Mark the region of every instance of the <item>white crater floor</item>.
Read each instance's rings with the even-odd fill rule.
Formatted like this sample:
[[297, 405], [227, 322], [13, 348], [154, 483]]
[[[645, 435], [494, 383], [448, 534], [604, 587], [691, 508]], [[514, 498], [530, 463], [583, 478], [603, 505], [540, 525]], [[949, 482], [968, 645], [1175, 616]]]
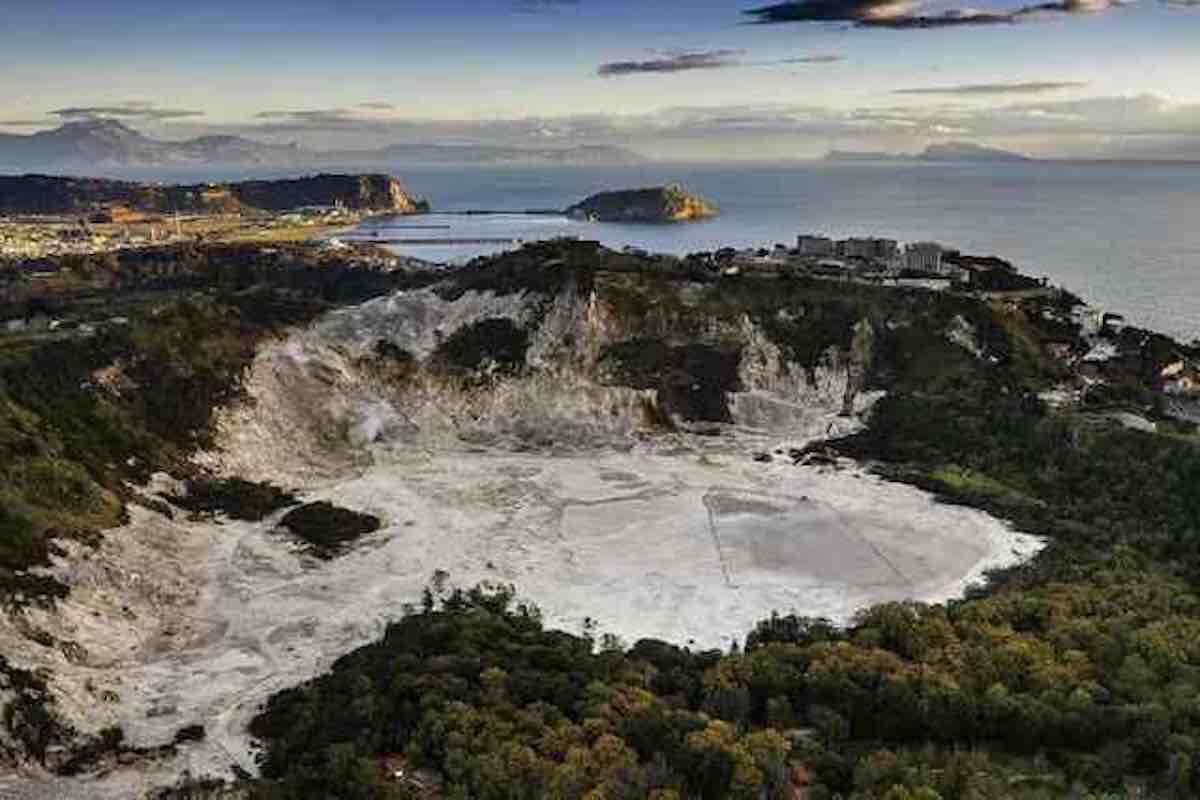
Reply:
[[[109, 535], [98, 551], [78, 551], [58, 567], [75, 588], [60, 611], [35, 617], [35, 623], [88, 649], [85, 663], [69, 663], [56, 651], [16, 640], [13, 661], [52, 668], [64, 712], [95, 725], [120, 724], [133, 744], [161, 744], [185, 724], [204, 723], [209, 737], [162, 766], [162, 779], [187, 768], [194, 774], [224, 774], [232, 762], [253, 769], [253, 751], [245, 725], [268, 695], [318, 674], [338, 656], [377, 637], [426, 588], [435, 569], [449, 572], [451, 586], [493, 581], [515, 584], [519, 595], [540, 605], [547, 625], [579, 633], [586, 617], [628, 644], [648, 636], [698, 648], [726, 648], [774, 610], [846, 620], [869, 603], [905, 599], [939, 601], [959, 595], [989, 569], [1025, 560], [1042, 545], [982, 512], [938, 503], [921, 490], [881, 480], [856, 467], [795, 467], [785, 458], [762, 464], [726, 439], [720, 444], [677, 452], [633, 451], [564, 456], [476, 451], [393, 454], [355, 477], [311, 488], [305, 499], [324, 499], [381, 517], [386, 525], [340, 558], [322, 563], [303, 556], [272, 524], [174, 520], [136, 508], [132, 524]], [[0, 778], [0, 797], [126, 797], [134, 785], [155, 779], [155, 769], [140, 768], [94, 780], [41, 784], [47, 794], [6, 795]]]

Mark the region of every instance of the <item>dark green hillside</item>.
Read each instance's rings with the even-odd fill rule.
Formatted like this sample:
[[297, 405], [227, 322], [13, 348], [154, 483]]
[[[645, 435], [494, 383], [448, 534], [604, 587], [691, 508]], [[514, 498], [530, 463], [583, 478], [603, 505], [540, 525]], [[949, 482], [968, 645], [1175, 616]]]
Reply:
[[[66, 323], [59, 329], [0, 338], [0, 603], [20, 604], [59, 595], [66, 589], [24, 570], [46, 562], [56, 537], [92, 541], [102, 529], [118, 525], [125, 517], [124, 504], [132, 499], [128, 484], [141, 484], [155, 471], [163, 470], [181, 478], [201, 478], [190, 463], [190, 454], [211, 444], [211, 411], [241, 396], [241, 379], [260, 342], [342, 303], [359, 302], [392, 289], [430, 281], [429, 277], [328, 262], [327, 256], [310, 248], [260, 248], [221, 244], [213, 247], [185, 246], [126, 252], [114, 257], [73, 257], [63, 265], [73, 271], [108, 270], [126, 288], [69, 293], [38, 300]], [[196, 511], [217, 511], [257, 518], [287, 502], [267, 489], [239, 483], [207, 484], [201, 481], [185, 505]]]

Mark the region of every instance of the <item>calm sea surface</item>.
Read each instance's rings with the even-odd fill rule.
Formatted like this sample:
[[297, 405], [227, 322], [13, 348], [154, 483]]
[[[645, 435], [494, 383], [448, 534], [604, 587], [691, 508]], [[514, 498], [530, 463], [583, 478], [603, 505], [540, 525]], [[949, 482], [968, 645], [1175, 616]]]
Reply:
[[[674, 253], [789, 242], [801, 231], [841, 236], [876, 234], [904, 240], [932, 239], [974, 253], [999, 255], [1016, 263], [1022, 271], [1068, 287], [1092, 303], [1125, 315], [1130, 322], [1187, 338], [1200, 337], [1200, 165], [1089, 164], [947, 165], [869, 163], [768, 166], [709, 166], [653, 165], [625, 168], [395, 167], [413, 193], [429, 198], [435, 210], [563, 208], [596, 191], [678, 181], [721, 206], [721, 215], [711, 221], [667, 226], [577, 223], [559, 217], [434, 215], [394, 221], [396, 225], [450, 226], [424, 229], [367, 223], [362, 234], [401, 238], [517, 238], [528, 240], [566, 235], [597, 239], [612, 246], [632, 245], [654, 251]], [[462, 260], [503, 246], [411, 245], [397, 249], [430, 260]]]

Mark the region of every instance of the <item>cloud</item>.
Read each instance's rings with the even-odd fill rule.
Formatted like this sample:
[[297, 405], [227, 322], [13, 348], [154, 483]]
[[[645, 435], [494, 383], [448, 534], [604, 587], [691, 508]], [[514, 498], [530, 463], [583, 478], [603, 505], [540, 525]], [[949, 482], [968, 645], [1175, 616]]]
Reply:
[[[1041, 16], [1091, 14], [1129, 5], [1135, 0], [1055, 0], [1022, 6], [1014, 10], [987, 11], [968, 8], [953, 9], [935, 14], [920, 13], [921, 3], [910, 0], [792, 0], [745, 11], [753, 24], [811, 23], [827, 22], [848, 23], [860, 28], [924, 29], [1013, 24]], [[1163, 0], [1166, 4], [1200, 6], [1200, 0]]]
[[964, 96], [992, 96], [1036, 94], [1086, 86], [1086, 82], [1059, 81], [1055, 82], [1045, 81], [969, 84], [931, 87], [910, 88], [894, 90], [892, 94], [903, 95]]
[[0, 120], [0, 127], [46, 127], [47, 123], [45, 120], [28, 120], [16, 119], [14, 120]]
[[1024, 6], [1013, 13], [1014, 18], [1029, 16], [1064, 14], [1073, 15], [1098, 13], [1114, 8], [1122, 7], [1131, 4], [1125, 0], [1051, 0], [1053, 1]]
[[1093, 135], [1111, 137], [1130, 137], [1154, 135], [1187, 135], [1200, 136], [1200, 104], [1175, 103], [1151, 94], [1132, 96], [1095, 97], [1076, 100], [1049, 102], [1025, 102], [974, 112], [973, 116], [981, 128], [993, 134]]
[[358, 104], [357, 108], [372, 110], [394, 110], [397, 108], [394, 104], [386, 102], [364, 102]]
[[415, 119], [396, 114], [370, 114], [349, 108], [262, 111], [255, 122], [239, 125], [189, 124], [189, 135], [233, 133], [278, 143], [298, 141], [313, 149], [369, 149], [391, 144], [442, 144], [567, 147], [592, 144], [622, 145], [654, 157], [705, 159], [713, 156], [755, 158], [819, 156], [830, 148], [914, 152], [931, 143], [951, 138], [1036, 153], [1097, 155], [1120, 143], [1128, 143], [1127, 153], [1157, 153], [1159, 158], [1185, 152], [1200, 156], [1200, 103], [1175, 103], [1153, 94], [1055, 99], [1055, 95], [1000, 95], [976, 103], [971, 95], [923, 98], [895, 96], [895, 103], [848, 108], [794, 103], [670, 107], [641, 114], [588, 114], [475, 119]]
[[836, 22], [849, 23], [862, 27], [905, 28], [939, 28], [978, 25], [1010, 24], [1015, 21], [1011, 13], [989, 12], [966, 9], [953, 10], [934, 15], [916, 14], [918, 4], [906, 0], [800, 0], [796, 2], [784, 2], [745, 11], [754, 24], [771, 24], [813, 22]]
[[114, 118], [137, 119], [149, 121], [158, 121], [205, 116], [203, 111], [168, 108], [163, 108], [147, 101], [129, 101], [121, 104], [106, 106], [87, 106], [62, 108], [46, 112], [50, 115], [57, 116], [63, 120], [79, 120], [103, 118]]
[[937, 15], [889, 16], [857, 21], [858, 26], [897, 29], [929, 29], [1012, 24], [1016, 21], [1012, 14], [980, 11], [972, 9], [953, 9]]
[[804, 56], [782, 59], [775, 63], [796, 65], [807, 64], [815, 65], [818, 64], [826, 64], [842, 62], [846, 60], [845, 56], [834, 54], [822, 54], [818, 55]]
[[513, 9], [519, 13], [525, 13], [532, 14], [567, 7], [572, 7], [578, 5], [579, 0], [513, 0]]
[[300, 130], [330, 130], [355, 127], [361, 124], [380, 120], [378, 116], [357, 113], [347, 109], [336, 108], [332, 109], [286, 110], [264, 110], [255, 114], [253, 118], [268, 121], [263, 128], [275, 131]]
[[639, 61], [623, 61], [604, 63], [597, 68], [597, 74], [606, 77], [626, 76], [630, 75], [675, 73], [696, 70], [733, 68], [740, 67], [766, 67], [780, 65], [816, 65], [836, 63], [846, 60], [844, 56], [836, 54], [820, 54], [762, 61], [745, 61], [741, 59], [746, 51], [730, 49], [717, 49], [704, 51], [681, 51], [669, 52], [661, 57]]
[[669, 53], [662, 57], [640, 61], [618, 61], [601, 64], [597, 69], [597, 75], [608, 77], [650, 73], [674, 73], [694, 70], [727, 68], [741, 65], [739, 59], [744, 51], [725, 49], [705, 51], [684, 51]]
[[992, 106], [958, 104], [870, 106], [846, 109], [815, 105], [787, 104], [727, 106], [673, 107], [642, 114], [588, 114], [554, 117], [531, 117], [470, 120], [434, 120], [364, 114], [345, 109], [267, 110], [258, 113], [256, 123], [231, 128], [239, 133], [336, 132], [362, 134], [382, 142], [424, 142], [517, 143], [533, 139], [578, 143], [588, 142], [619, 143], [632, 137], [710, 136], [715, 139], [732, 132], [758, 131], [801, 136], [868, 135], [956, 131], [982, 137], [1033, 135], [1088, 135], [1200, 134], [1200, 104], [1176, 104], [1151, 94], [1052, 101], [1025, 100]]

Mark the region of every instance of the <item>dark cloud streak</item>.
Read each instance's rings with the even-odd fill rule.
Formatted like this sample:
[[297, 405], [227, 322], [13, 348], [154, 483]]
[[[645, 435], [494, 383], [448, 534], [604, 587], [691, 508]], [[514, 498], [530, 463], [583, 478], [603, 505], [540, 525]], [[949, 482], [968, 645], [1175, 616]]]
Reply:
[[850, 23], [860, 27], [874, 27], [900, 29], [915, 28], [941, 28], [978, 25], [1010, 24], [1015, 21], [1011, 14], [960, 10], [937, 15], [915, 15], [908, 12], [911, 5], [893, 0], [801, 0], [797, 2], [785, 2], [744, 11], [752, 20], [752, 24], [772, 24], [816, 22]]
[[63, 120], [80, 120], [113, 118], [136, 119], [151, 121], [203, 117], [205, 112], [193, 110], [162, 108], [152, 103], [140, 101], [131, 101], [126, 103], [110, 106], [67, 107], [46, 112], [52, 116], [56, 116]]
[[1031, 82], [970, 84], [931, 87], [910, 88], [894, 90], [893, 94], [901, 95], [958, 96], [996, 96], [1034, 94], [1082, 87], [1088, 85], [1084, 82], [1060, 81], [1056, 82], [1046, 81]]
[[278, 132], [303, 131], [321, 131], [352, 130], [364, 127], [364, 120], [354, 116], [341, 109], [297, 111], [265, 111], [255, 114], [253, 118], [263, 121], [261, 129], [265, 131]]
[[679, 52], [668, 54], [664, 57], [640, 61], [618, 61], [601, 64], [597, 69], [597, 75], [611, 77], [644, 74], [676, 73], [685, 71], [728, 68], [742, 65], [739, 59], [744, 51], [722, 49], [720, 50]]
[[806, 64], [810, 65], [829, 64], [842, 62], [846, 60], [845, 56], [833, 54], [820, 54], [822, 55], [805, 56], [783, 59], [773, 63], [796, 65], [802, 65]]
[[[750, 19], [750, 24], [768, 25], [794, 23], [846, 23], [862, 28], [905, 29], [931, 29], [1016, 24], [1028, 18], [1051, 15], [1079, 15], [1096, 13], [1125, 5], [1128, 0], [1055, 0], [1023, 6], [1012, 11], [982, 11], [971, 9], [956, 9], [933, 15], [913, 13], [914, 4], [897, 0], [793, 0], [743, 11]], [[1162, 0], [1169, 4], [1200, 6], [1200, 0]]]
[[578, 5], [579, 0], [514, 0], [513, 5], [513, 10], [519, 13], [530, 14], [540, 13], [557, 9], [573, 7]]

